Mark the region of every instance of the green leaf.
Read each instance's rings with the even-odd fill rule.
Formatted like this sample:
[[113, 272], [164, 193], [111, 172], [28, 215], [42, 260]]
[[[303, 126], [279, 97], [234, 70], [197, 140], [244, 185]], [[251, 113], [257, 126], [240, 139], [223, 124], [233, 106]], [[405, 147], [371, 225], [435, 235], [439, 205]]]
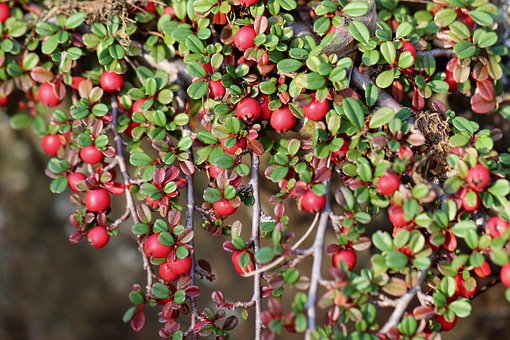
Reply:
[[508, 180], [502, 179], [498, 179], [489, 187], [488, 191], [492, 194], [497, 197], [503, 197], [507, 196], [510, 192], [510, 184]]
[[210, 160], [211, 164], [212, 164], [222, 169], [229, 169], [233, 167], [234, 163], [234, 159], [227, 155], [223, 154]]
[[376, 85], [380, 87], [381, 88], [386, 88], [392, 85], [392, 84], [394, 80], [394, 75], [393, 70], [386, 70], [378, 75], [376, 79]]
[[301, 61], [293, 59], [286, 59], [279, 61], [277, 64], [277, 69], [281, 72], [287, 73], [291, 73], [295, 72], [301, 68], [303, 64]]
[[357, 100], [349, 97], [344, 100], [342, 106], [344, 114], [351, 124], [360, 129], [364, 126], [364, 116], [362, 108], [360, 102]]
[[396, 39], [401, 39], [410, 35], [413, 29], [413, 27], [410, 23], [406, 22], [402, 22], [397, 28], [396, 33]]
[[380, 230], [375, 232], [372, 236], [372, 241], [375, 247], [382, 251], [387, 252], [392, 251], [393, 249], [393, 242], [391, 236], [386, 232], [380, 231]]
[[434, 18], [435, 23], [440, 27], [445, 27], [449, 25], [454, 22], [457, 17], [457, 14], [455, 10], [451, 8], [444, 8], [437, 12], [437, 13]]
[[273, 247], [262, 247], [256, 252], [255, 257], [256, 261], [259, 263], [265, 263], [269, 262], [274, 259], [276, 255], [275, 251]]
[[152, 162], [152, 158], [148, 155], [143, 152], [135, 152], [130, 155], [130, 164], [134, 165], [135, 166], [144, 166], [148, 165]]
[[11, 128], [18, 130], [25, 128], [29, 125], [32, 120], [32, 119], [28, 114], [20, 113], [12, 116], [9, 121]]
[[462, 59], [467, 59], [472, 57], [476, 52], [477, 48], [471, 42], [462, 40], [454, 46], [454, 51], [459, 58]]
[[205, 47], [203, 43], [197, 36], [193, 35], [188, 35], [185, 40], [185, 43], [188, 48], [193, 52], [199, 54], [203, 54], [205, 50]]
[[396, 59], [396, 49], [394, 43], [390, 41], [381, 44], [380, 49], [381, 53], [386, 61], [389, 65], [393, 65]]
[[144, 298], [143, 294], [139, 291], [131, 291], [129, 294], [129, 299], [134, 305], [138, 305], [143, 304], [145, 299]]
[[401, 269], [405, 268], [408, 264], [409, 260], [407, 255], [401, 252], [397, 251], [390, 251], [386, 256], [386, 262], [388, 266], [389, 267], [393, 269]]
[[302, 85], [307, 89], [312, 90], [317, 90], [323, 88], [326, 84], [326, 79], [322, 76], [317, 73], [313, 72], [308, 74], [304, 77], [302, 81]]
[[481, 10], [473, 10], [475, 11], [470, 11], [469, 14], [474, 21], [481, 26], [485, 26], [488, 27], [492, 26], [494, 21], [491, 15], [488, 13]]
[[167, 298], [170, 296], [171, 292], [170, 288], [163, 284], [158, 282], [157, 282], [155, 283], [154, 283], [151, 289], [151, 291], [154, 297], [158, 299], [162, 299]]
[[206, 95], [208, 87], [206, 82], [202, 81], [197, 81], [189, 86], [187, 90], [188, 95], [193, 99], [199, 99]]
[[372, 129], [378, 128], [386, 124], [395, 117], [396, 112], [391, 108], [387, 107], [382, 107], [375, 112], [370, 120], [369, 127]]
[[342, 10], [343, 13], [349, 16], [356, 17], [363, 16], [368, 13], [369, 8], [369, 4], [367, 2], [361, 1], [353, 1], [344, 6]]
[[471, 313], [472, 307], [471, 302], [467, 299], [463, 298], [455, 301], [449, 304], [449, 309], [454, 312], [457, 316], [463, 318], [469, 316]]
[[68, 185], [68, 181], [66, 176], [59, 176], [52, 180], [50, 187], [51, 192], [56, 193], [62, 193], [66, 189]]
[[68, 17], [65, 23], [65, 27], [68, 29], [72, 29], [77, 27], [81, 25], [84, 21], [85, 17], [85, 14], [81, 12], [78, 12]]
[[353, 37], [358, 41], [364, 44], [368, 44], [370, 38], [370, 34], [369, 30], [365, 24], [359, 21], [352, 21], [349, 25], [349, 30]]

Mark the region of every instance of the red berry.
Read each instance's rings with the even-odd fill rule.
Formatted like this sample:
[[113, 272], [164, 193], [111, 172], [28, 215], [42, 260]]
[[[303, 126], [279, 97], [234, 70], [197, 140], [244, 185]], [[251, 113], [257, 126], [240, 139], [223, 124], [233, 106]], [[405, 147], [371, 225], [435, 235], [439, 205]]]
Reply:
[[466, 181], [470, 187], [474, 190], [478, 192], [483, 191], [488, 185], [490, 181], [490, 172], [485, 166], [481, 164], [477, 164], [477, 165], [469, 169], [467, 174]]
[[75, 76], [73, 77], [72, 78], [72, 84], [71, 82], [70, 87], [77, 91], [79, 90], [79, 87], [82, 81], [86, 80], [86, 78], [79, 76]]
[[107, 190], [103, 188], [92, 190], [87, 191], [85, 198], [85, 203], [87, 210], [94, 212], [100, 212], [108, 209], [110, 205], [110, 196]]
[[220, 100], [225, 95], [226, 91], [225, 87], [223, 85], [220, 80], [211, 80], [208, 85], [210, 93], [209, 92], [209, 97], [213, 99], [214, 100]]
[[322, 120], [330, 110], [330, 103], [328, 99], [326, 99], [322, 101], [318, 101], [315, 97], [315, 95], [312, 95], [312, 101], [307, 105], [303, 107], [304, 115], [311, 120], [318, 121]]
[[272, 113], [272, 112], [269, 108], [269, 96], [265, 94], [262, 95], [263, 100], [260, 106], [261, 111], [260, 120], [270, 120]]
[[208, 64], [202, 64], [203, 67], [207, 75], [211, 74], [213, 73], [213, 69], [210, 63], [206, 63]]
[[3, 23], [11, 16], [11, 10], [8, 4], [4, 2], [0, 3], [0, 22]]
[[403, 227], [409, 224], [410, 221], [406, 221], [404, 211], [402, 206], [394, 204], [392, 204], [388, 210], [389, 218], [394, 227], [398, 228]]
[[510, 263], [508, 263], [502, 267], [500, 273], [500, 277], [501, 281], [506, 287], [510, 288]]
[[296, 118], [288, 107], [283, 107], [273, 111], [270, 120], [270, 124], [277, 132], [282, 133], [292, 129], [296, 124]]
[[255, 46], [255, 44], [254, 40], [257, 35], [257, 34], [253, 28], [254, 27], [249, 26], [245, 26], [241, 28], [240, 28], [238, 32], [235, 34], [234, 41], [235, 46], [241, 51], [245, 51], [250, 48]]
[[175, 15], [175, 11], [173, 7], [172, 6], [168, 6], [164, 8], [163, 13], [163, 14], [167, 14], [171, 16], [172, 17], [176, 16]]
[[59, 105], [62, 101], [62, 99], [58, 97], [54, 83], [46, 82], [40, 85], [38, 91], [39, 101], [44, 105], [49, 107], [53, 107]]
[[110, 238], [110, 236], [107, 232], [106, 228], [102, 226], [97, 226], [91, 229], [88, 231], [87, 236], [89, 242], [94, 248], [99, 249], [104, 247], [108, 242]]
[[176, 258], [174, 261], [167, 261], [168, 264], [171, 271], [180, 276], [180, 275], [187, 274], [190, 272], [192, 265], [192, 261], [190, 256], [189, 256], [183, 259]]
[[[247, 140], [243, 137], [239, 137], [236, 142], [236, 144], [232, 147], [228, 147], [227, 148], [226, 143], [229, 138], [226, 138], [221, 141], [221, 145], [224, 151], [230, 154], [235, 154], [238, 149], [242, 150], [246, 148], [247, 144]], [[232, 138], [236, 138], [235, 134], [234, 136], [229, 137]]]
[[475, 268], [474, 269], [475, 274], [480, 278], [483, 278], [488, 276], [491, 275], [492, 271], [490, 266], [487, 261], [484, 261], [481, 265]]
[[466, 286], [466, 281], [463, 279], [462, 274], [459, 274], [455, 276], [456, 287], [456, 291], [457, 295], [462, 297], [469, 298], [473, 298], [478, 290], [476, 279], [472, 279], [474, 283], [468, 289]]
[[[248, 273], [254, 270], [255, 270], [255, 260], [252, 252], [245, 250], [237, 250], [232, 253], [231, 259], [234, 266], [235, 271], [240, 275]], [[249, 261], [247, 265], [241, 266], [240, 262], [240, 258], [244, 255], [242, 254], [248, 254], [249, 258]]]
[[403, 44], [402, 50], [410, 52], [415, 60], [416, 60], [417, 53], [416, 50], [415, 46], [410, 42], [408, 41], [404, 41]]
[[171, 251], [172, 247], [164, 245], [159, 241], [159, 233], [153, 234], [147, 238], [147, 239], [144, 243], [144, 251], [147, 256], [151, 258], [166, 258]]
[[132, 107], [132, 111], [133, 113], [138, 112], [143, 112], [145, 111], [141, 109], [142, 105], [148, 100], [145, 98], [143, 99], [137, 100], [133, 103]]
[[444, 81], [448, 83], [449, 87], [449, 92], [453, 92], [457, 90], [458, 86], [458, 85], [454, 78], [453, 72], [446, 70], [445, 69], [445, 74], [446, 76]]
[[387, 195], [387, 196], [391, 195], [396, 191], [397, 191], [400, 185], [400, 176], [392, 172], [387, 172], [387, 173], [379, 178], [376, 185], [377, 187], [377, 191], [382, 195]]
[[124, 84], [124, 80], [123, 76], [118, 74], [114, 72], [109, 72], [105, 71], [101, 74], [100, 79], [100, 84], [102, 89], [106, 92], [117, 92], [121, 90], [123, 88]]
[[177, 274], [172, 271], [171, 268], [170, 264], [167, 262], [163, 263], [165, 264], [160, 265], [159, 270], [159, 274], [166, 282], [170, 282], [174, 281], [179, 278], [180, 275]]
[[145, 11], [153, 13], [157, 13], [157, 8], [156, 10], [155, 3], [153, 2], [149, 2], [144, 8]]
[[338, 29], [336, 26], [333, 25], [332, 24], [326, 33], [326, 35], [332, 33], [336, 33]]
[[441, 315], [437, 315], [435, 318], [435, 320], [439, 322], [441, 325], [441, 330], [444, 331], [449, 331], [454, 328], [455, 325], [457, 321], [457, 317], [455, 315], [454, 318], [451, 322], [449, 322]]
[[341, 249], [334, 254], [332, 258], [332, 266], [336, 268], [340, 268], [340, 264], [343, 262], [345, 263], [350, 271], [354, 269], [355, 266], [357, 261], [357, 257], [355, 251], [352, 249]]
[[243, 120], [250, 120], [253, 122], [258, 120], [261, 112], [261, 108], [259, 104], [255, 99], [247, 97], [242, 99], [237, 105], [235, 111], [236, 117]]
[[407, 146], [403, 145], [399, 147], [398, 153], [398, 157], [403, 160], [410, 159], [414, 156], [414, 154], [411, 148]]
[[53, 157], [57, 156], [58, 153], [63, 145], [59, 135], [44, 135], [46, 136], [42, 137], [41, 142], [42, 147], [46, 154]]
[[72, 172], [74, 173], [70, 173], [67, 177], [68, 181], [68, 185], [71, 190], [75, 192], [79, 192], [80, 191], [76, 186], [79, 181], [83, 181], [87, 179], [87, 176], [84, 174], [80, 172]]
[[249, 6], [256, 4], [260, 1], [258, 0], [239, 0], [239, 3], [244, 5]]
[[480, 197], [477, 192], [473, 191], [472, 190], [465, 187], [463, 187], [458, 194], [461, 200], [462, 204], [462, 208], [466, 211], [473, 211], [477, 210], [480, 206], [481, 205], [481, 201]]
[[493, 238], [501, 237], [503, 235], [510, 225], [510, 223], [507, 221], [498, 216], [494, 216], [496, 217], [492, 217], [487, 221], [486, 226], [486, 232]]
[[223, 218], [228, 216], [234, 213], [237, 209], [237, 208], [232, 205], [231, 201], [228, 200], [224, 198], [218, 201], [216, 201], [213, 205], [213, 207], [218, 218]]
[[96, 164], [102, 161], [104, 156], [102, 152], [95, 147], [94, 145], [89, 145], [91, 146], [86, 146], [81, 148], [80, 151], [80, 156], [83, 161], [88, 164]]
[[458, 11], [458, 18], [471, 28], [471, 29], [474, 28], [475, 24], [474, 20], [472, 19], [470, 15], [459, 10]]
[[6, 106], [8, 104], [9, 100], [10, 99], [8, 95], [4, 96], [0, 95], [0, 107]]
[[326, 197], [323, 195], [318, 195], [313, 192], [313, 190], [309, 190], [304, 193], [304, 194], [301, 199], [301, 205], [304, 210], [310, 212], [318, 212], [323, 210], [325, 206], [326, 202]]

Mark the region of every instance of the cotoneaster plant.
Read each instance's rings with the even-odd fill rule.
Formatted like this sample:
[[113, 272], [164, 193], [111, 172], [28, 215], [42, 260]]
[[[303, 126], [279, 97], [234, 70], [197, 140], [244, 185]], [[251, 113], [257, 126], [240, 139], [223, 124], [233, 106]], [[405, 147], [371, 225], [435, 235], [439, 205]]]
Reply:
[[[159, 313], [159, 336], [166, 339], [229, 338], [239, 319], [254, 315], [253, 334], [243, 336], [256, 339], [286, 338], [286, 332], [303, 334], [308, 339], [430, 339], [455, 327], [458, 319], [470, 316], [473, 300], [500, 280], [506, 288], [506, 299], [510, 298], [510, 154], [501, 150], [497, 143], [504, 133], [480, 119], [480, 115], [510, 117], [510, 106], [504, 96], [506, 74], [501, 60], [509, 51], [498, 39], [498, 7], [486, 0], [376, 1], [333, 0], [297, 2], [293, 0], [183, 1], [93, 1], [93, 6], [22, 0], [0, 0], [0, 109], [6, 111], [14, 128], [32, 127], [48, 159], [46, 172], [51, 178], [50, 191], [69, 194], [75, 209], [68, 220], [74, 229], [68, 240], [74, 245], [84, 239], [95, 249], [116, 245], [118, 233], [133, 233], [148, 281], [134, 285], [129, 297], [132, 306], [122, 317], [136, 332], [143, 328], [152, 309]], [[251, 291], [243, 301], [232, 301], [215, 281], [215, 259], [204, 260], [201, 246], [193, 242], [196, 232], [221, 240], [206, 243], [231, 259], [227, 263]], [[449, 95], [471, 109], [470, 120], [448, 108]], [[204, 279], [217, 289], [210, 297], [200, 293]], [[123, 197], [124, 207], [111, 206], [113, 196]], [[311, 271], [301, 263], [311, 256]], [[304, 231], [298, 227], [302, 221], [310, 224]], [[380, 314], [390, 307], [390, 318]]]

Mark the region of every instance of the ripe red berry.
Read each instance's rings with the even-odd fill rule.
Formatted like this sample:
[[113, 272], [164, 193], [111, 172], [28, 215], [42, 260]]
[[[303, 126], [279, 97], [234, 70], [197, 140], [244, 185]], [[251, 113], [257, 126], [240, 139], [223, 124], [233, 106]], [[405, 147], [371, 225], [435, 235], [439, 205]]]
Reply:
[[326, 199], [324, 195], [318, 195], [313, 192], [313, 190], [309, 190], [304, 193], [304, 194], [301, 199], [301, 205], [304, 210], [310, 212], [318, 212], [323, 210], [325, 206], [326, 202]]
[[141, 107], [147, 100], [146, 98], [138, 100], [137, 100], [133, 103], [132, 107], [132, 111], [133, 113], [138, 112], [144, 112]]
[[238, 149], [242, 150], [246, 148], [247, 144], [247, 142], [246, 138], [242, 137], [237, 137], [234, 135], [230, 137], [231, 138], [237, 138], [236, 144], [232, 147], [227, 147], [226, 143], [229, 138], [228, 138], [221, 140], [221, 145], [224, 151], [230, 154], [235, 154]]
[[123, 88], [124, 84], [124, 80], [123, 76], [118, 74], [114, 72], [109, 72], [105, 71], [101, 74], [100, 79], [100, 84], [102, 89], [106, 92], [117, 92], [121, 90]]
[[389, 218], [394, 227], [398, 228], [403, 227], [409, 224], [410, 221], [406, 221], [404, 211], [402, 206], [394, 204], [392, 204], [388, 210], [388, 212]]
[[157, 13], [157, 8], [156, 10], [155, 3], [153, 2], [149, 2], [144, 8], [145, 11], [153, 13]]
[[87, 191], [85, 198], [85, 203], [87, 210], [94, 212], [100, 212], [108, 209], [110, 205], [110, 196], [107, 190], [103, 188], [92, 190]]
[[454, 318], [451, 322], [449, 322], [441, 315], [437, 315], [435, 318], [435, 320], [439, 322], [441, 325], [441, 330], [444, 331], [449, 331], [455, 327], [457, 321], [457, 317], [455, 315]]
[[455, 80], [452, 72], [448, 70], [445, 70], [445, 74], [446, 76], [444, 81], [448, 83], [449, 87], [449, 92], [453, 92], [457, 90], [458, 86], [457, 82]]
[[0, 3], [0, 22], [3, 23], [11, 16], [11, 10], [8, 4], [4, 2]]
[[183, 259], [176, 258], [174, 261], [167, 261], [168, 264], [171, 271], [176, 274], [180, 276], [180, 275], [187, 274], [190, 272], [192, 265], [192, 261], [190, 256], [187, 257]]
[[339, 150], [333, 152], [331, 156], [331, 158], [332, 162], [337, 163], [343, 162], [344, 158], [349, 150], [349, 147], [350, 143], [348, 139], [344, 138], [343, 137], [344, 142], [342, 146]]
[[224, 218], [234, 213], [237, 209], [237, 208], [232, 205], [231, 201], [228, 200], [224, 198], [216, 202], [212, 205], [218, 218]]
[[509, 227], [510, 223], [507, 221], [498, 216], [494, 216], [489, 219], [486, 224], [486, 232], [493, 238], [501, 237]]
[[59, 135], [45, 135], [41, 140], [41, 144], [44, 151], [48, 155], [53, 157], [57, 156], [58, 153], [63, 145]]
[[175, 15], [175, 11], [173, 7], [172, 6], [168, 6], [164, 8], [163, 13], [163, 14], [167, 14], [171, 16], [172, 17], [176, 16]]
[[151, 258], [166, 258], [171, 251], [172, 247], [164, 245], [159, 241], [159, 233], [153, 234], [147, 238], [143, 245], [145, 254]]
[[382, 195], [392, 195], [399, 188], [400, 184], [400, 176], [392, 172], [387, 172], [387, 173], [379, 178], [376, 185], [378, 193]]
[[322, 101], [318, 101], [315, 97], [315, 95], [312, 95], [312, 101], [307, 105], [303, 107], [304, 115], [311, 120], [318, 121], [322, 120], [330, 110], [330, 100], [326, 99]]
[[170, 264], [167, 262], [163, 263], [165, 264], [160, 265], [159, 270], [159, 274], [166, 282], [170, 282], [174, 281], [179, 278], [180, 275], [177, 274], [172, 271], [171, 268]]
[[[248, 273], [254, 270], [255, 270], [255, 260], [252, 252], [245, 250], [237, 250], [232, 253], [231, 258], [235, 271], [240, 275]], [[240, 259], [243, 255], [244, 254], [248, 254], [249, 258], [249, 263], [243, 266], [239, 263]]]
[[261, 104], [260, 105], [261, 111], [260, 120], [270, 120], [272, 113], [272, 112], [269, 108], [269, 96], [265, 94], [262, 95], [263, 100]]
[[4, 96], [0, 95], [0, 107], [6, 106], [8, 104], [9, 100], [10, 99], [8, 95]]
[[239, 0], [239, 3], [244, 5], [249, 6], [256, 4], [260, 1], [258, 0]]
[[485, 166], [481, 164], [477, 164], [477, 165], [469, 169], [467, 174], [466, 181], [470, 187], [474, 190], [478, 192], [483, 191], [488, 185], [490, 181], [490, 172]]
[[81, 148], [80, 151], [80, 157], [85, 163], [90, 164], [96, 164], [102, 161], [104, 157], [103, 153], [99, 150], [93, 145], [89, 145], [91, 146], [86, 146]]
[[258, 102], [252, 98], [248, 97], [242, 99], [237, 105], [235, 111], [236, 117], [243, 120], [250, 120], [253, 122], [258, 120], [261, 112], [261, 108]]
[[326, 35], [332, 33], [336, 33], [338, 29], [338, 28], [333, 25], [332, 24], [326, 33]]
[[292, 129], [296, 124], [296, 118], [288, 107], [283, 107], [273, 111], [270, 120], [270, 124], [277, 132], [282, 133]]
[[403, 44], [402, 50], [410, 52], [415, 60], [416, 60], [417, 53], [416, 50], [415, 46], [410, 42], [408, 41], [404, 41]]
[[508, 263], [502, 267], [500, 273], [500, 277], [501, 281], [506, 287], [510, 288], [510, 263]]
[[478, 289], [476, 280], [473, 280], [470, 287], [466, 287], [466, 281], [463, 279], [462, 274], [459, 274], [455, 276], [456, 287], [456, 291], [457, 295], [463, 297], [468, 298], [473, 298], [478, 290]]
[[40, 85], [38, 91], [39, 101], [44, 105], [49, 107], [53, 107], [59, 105], [62, 101], [62, 99], [57, 95], [55, 86], [54, 84], [49, 82], [45, 82]]
[[222, 99], [226, 92], [225, 88], [221, 82], [221, 80], [211, 80], [208, 85], [209, 89], [209, 97], [213, 99], [214, 100], [218, 100]]
[[241, 28], [240, 28], [238, 32], [235, 34], [234, 41], [235, 46], [241, 51], [245, 51], [250, 48], [255, 46], [255, 44], [254, 40], [257, 35], [257, 34], [253, 28], [254, 27], [249, 26], [245, 26]]
[[481, 201], [480, 197], [477, 192], [473, 191], [472, 190], [465, 187], [464, 187], [462, 188], [461, 188], [458, 195], [461, 200], [462, 204], [462, 208], [466, 211], [473, 211], [477, 210], [480, 206], [481, 205]]
[[68, 181], [68, 185], [71, 190], [75, 192], [79, 192], [80, 191], [76, 186], [76, 185], [79, 181], [83, 181], [87, 179], [87, 176], [84, 174], [80, 172], [72, 172], [74, 173], [70, 173], [67, 177]]
[[357, 257], [355, 251], [352, 249], [341, 249], [334, 254], [332, 258], [332, 266], [336, 268], [340, 268], [340, 264], [343, 262], [345, 263], [350, 271], [354, 269], [355, 266], [357, 261]]
[[475, 268], [474, 269], [475, 274], [480, 278], [483, 278], [488, 276], [491, 275], [492, 271], [490, 266], [487, 261], [484, 261], [481, 265]]
[[87, 233], [87, 237], [89, 242], [94, 248], [99, 249], [104, 247], [108, 242], [110, 238], [110, 236], [107, 232], [106, 228], [102, 226], [97, 226], [93, 228]]

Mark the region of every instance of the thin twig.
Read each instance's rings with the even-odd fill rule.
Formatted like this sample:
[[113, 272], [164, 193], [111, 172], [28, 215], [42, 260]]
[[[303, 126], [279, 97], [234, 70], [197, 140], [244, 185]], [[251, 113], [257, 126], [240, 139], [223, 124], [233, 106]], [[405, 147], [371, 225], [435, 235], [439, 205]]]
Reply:
[[420, 55], [424, 56], [425, 55], [429, 55], [435, 57], [448, 57], [450, 58], [456, 56], [455, 51], [454, 53], [453, 49], [445, 49], [437, 48], [439, 49], [435, 49], [424, 51], [418, 51], [417, 54]]
[[[194, 233], [194, 209], [195, 211], [194, 189], [193, 174], [185, 175], [187, 186], [187, 199], [186, 228], [190, 228]], [[197, 266], [195, 254], [194, 239], [194, 235], [193, 238], [190, 242], [190, 244], [194, 250], [191, 254], [192, 263], [191, 274], [191, 285], [194, 286], [196, 285], [196, 270]], [[198, 316], [198, 310], [196, 298], [192, 296], [191, 301], [191, 306], [192, 310], [191, 321], [190, 329], [193, 330], [195, 326]], [[189, 136], [191, 135], [191, 131], [188, 125], [183, 126], [183, 137]], [[188, 157], [188, 161], [193, 162], [193, 154], [192, 147], [185, 151]]]
[[392, 314], [386, 323], [380, 331], [383, 335], [387, 333], [400, 322], [402, 316], [417, 293], [421, 291], [421, 287], [426, 279], [428, 272], [428, 268], [421, 271], [419, 279], [417, 284], [412, 288], [404, 295], [397, 300], [397, 304]]
[[[261, 208], [259, 186], [259, 167], [260, 161], [258, 156], [254, 153], [251, 154], [251, 178], [250, 182], [253, 194], [254, 200], [252, 220], [252, 224], [251, 239], [255, 253], [260, 249], [260, 239], [259, 232], [260, 226]], [[253, 291], [253, 299], [255, 302], [255, 340], [260, 340], [261, 336], [261, 329], [262, 325], [261, 318], [261, 295], [260, 272], [258, 272], [254, 275], [253, 284], [254, 284]], [[255, 270], [259, 270], [259, 265], [255, 260]]]
[[[131, 180], [127, 168], [125, 160], [123, 155], [122, 140], [117, 130], [118, 103], [116, 97], [112, 96], [111, 104], [112, 108], [112, 123], [114, 127], [114, 139], [116, 148], [118, 164], [122, 175], [124, 184], [126, 188], [125, 193], [127, 209], [130, 211], [130, 214], [135, 224], [139, 222], [138, 216], [136, 210], [134, 201], [130, 191], [128, 189]], [[146, 292], [149, 297], [151, 293], [153, 278], [153, 272], [148, 258], [143, 249], [143, 246], [138, 237], [138, 243], [139, 245], [138, 250], [142, 256], [144, 270], [146, 271], [147, 281]]]
[[316, 327], [315, 321], [316, 317], [315, 304], [316, 306], [318, 284], [321, 277], [321, 266], [325, 235], [331, 211], [330, 196], [331, 184], [329, 179], [325, 182], [326, 190], [325, 196], [326, 200], [326, 204], [324, 210], [321, 214], [315, 240], [313, 246], [314, 251], [313, 252], [314, 259], [313, 260], [312, 272], [308, 294], [307, 306], [306, 306], [308, 318], [308, 329], [306, 335], [306, 339], [311, 339], [311, 333]]

